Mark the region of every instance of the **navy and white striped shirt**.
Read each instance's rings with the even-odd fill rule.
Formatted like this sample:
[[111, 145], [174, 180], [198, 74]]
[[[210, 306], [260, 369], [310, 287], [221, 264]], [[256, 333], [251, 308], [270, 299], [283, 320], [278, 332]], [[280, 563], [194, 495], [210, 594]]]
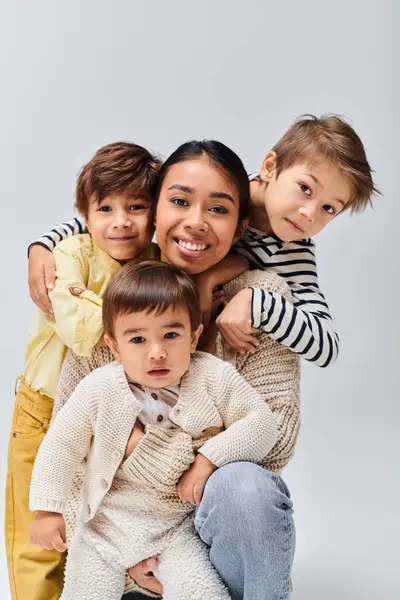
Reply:
[[[338, 336], [335, 331], [327, 303], [318, 285], [314, 242], [310, 239], [292, 242], [283, 242], [272, 234], [268, 234], [249, 227], [235, 246], [236, 251], [245, 256], [260, 269], [271, 269], [286, 280], [292, 292], [294, 303], [289, 303], [280, 295], [255, 288], [252, 295], [252, 312], [253, 326], [264, 330], [269, 336], [311, 362], [319, 366], [324, 367], [335, 361], [338, 354]], [[87, 232], [87, 227], [82, 217], [76, 217], [72, 220], [58, 225], [34, 242], [52, 250], [59, 241], [70, 236]]]
[[255, 288], [252, 295], [252, 319], [254, 328], [260, 328], [272, 338], [318, 366], [325, 367], [336, 360], [338, 353], [339, 340], [334, 328], [328, 305], [318, 285], [314, 242], [310, 239], [288, 242], [283, 242], [273, 234], [268, 234], [249, 227], [234, 247], [237, 252], [245, 256], [260, 269], [270, 269], [286, 280], [292, 292], [293, 304], [289, 303], [280, 295]]

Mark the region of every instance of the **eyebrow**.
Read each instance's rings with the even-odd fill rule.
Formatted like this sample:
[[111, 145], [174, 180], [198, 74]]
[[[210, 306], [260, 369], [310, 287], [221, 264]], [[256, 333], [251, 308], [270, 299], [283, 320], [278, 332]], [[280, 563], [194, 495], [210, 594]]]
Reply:
[[[183, 329], [185, 328], [183, 324], [183, 323], [177, 321], [175, 322], [168, 323], [164, 325], [162, 325], [163, 330], [164, 329]], [[129, 335], [136, 334], [138, 333], [147, 331], [147, 328], [142, 327], [142, 328], [138, 327], [140, 328], [130, 328], [126, 329], [123, 333], [123, 335]]]
[[180, 328], [178, 329], [183, 329], [185, 328], [183, 323], [176, 321], [177, 322], [173, 322], [163, 325], [162, 327], [165, 329], [175, 329]]
[[143, 328], [127, 328], [123, 333], [123, 335], [129, 335], [145, 331], [147, 329]]
[[[323, 186], [321, 182], [312, 174], [310, 173], [302, 173], [312, 178], [315, 182], [318, 185], [323, 188]], [[339, 198], [335, 198], [333, 199], [340, 203], [341, 203], [343, 207], [344, 207], [346, 203], [342, 200]]]
[[[210, 198], [221, 199], [226, 199], [230, 201], [234, 204], [235, 204], [233, 197], [230, 194], [222, 192], [210, 192], [209, 195]], [[192, 194], [196, 191], [193, 188], [179, 184], [174, 184], [168, 188], [168, 192], [170, 190], [176, 189], [190, 194]]]

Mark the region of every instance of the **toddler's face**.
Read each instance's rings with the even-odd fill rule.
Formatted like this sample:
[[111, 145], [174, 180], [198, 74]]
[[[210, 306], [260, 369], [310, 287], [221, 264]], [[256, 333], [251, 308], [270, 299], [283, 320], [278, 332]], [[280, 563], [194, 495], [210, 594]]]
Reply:
[[151, 202], [146, 198], [137, 198], [119, 193], [115, 193], [106, 197], [99, 203], [95, 200], [90, 202], [86, 223], [96, 245], [110, 256], [119, 262], [123, 263], [135, 257], [149, 245], [153, 231], [151, 220]]
[[287, 242], [312, 237], [318, 233], [343, 210], [344, 206], [350, 201], [353, 191], [351, 181], [327, 160], [313, 165], [297, 164], [284, 170], [276, 178], [276, 170], [272, 169], [262, 175], [262, 180], [269, 182], [265, 189], [264, 202], [271, 229], [280, 239]]
[[176, 382], [182, 377], [187, 370], [189, 365], [191, 352], [194, 352], [203, 326], [192, 334], [188, 309], [175, 305], [159, 315], [154, 312], [142, 311], [118, 316], [115, 323], [115, 340], [106, 337], [107, 342], [118, 361], [122, 363], [127, 374], [132, 381], [146, 387], [161, 388]]

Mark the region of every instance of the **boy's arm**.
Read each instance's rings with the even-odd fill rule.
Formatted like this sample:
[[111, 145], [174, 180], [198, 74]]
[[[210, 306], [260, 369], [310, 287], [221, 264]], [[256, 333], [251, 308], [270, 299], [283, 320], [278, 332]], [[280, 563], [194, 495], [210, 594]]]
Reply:
[[30, 510], [63, 513], [71, 487], [74, 475], [83, 458], [88, 454], [93, 433], [91, 409], [87, 396], [89, 392], [87, 380], [83, 380], [78, 386], [68, 402], [60, 412], [45, 437], [39, 449], [33, 468], [30, 491]]
[[49, 231], [45, 233], [40, 237], [29, 245], [28, 250], [28, 258], [33, 245], [39, 245], [51, 251], [52, 251], [59, 242], [71, 236], [86, 233], [88, 230], [83, 217], [79, 216], [57, 225]]
[[228, 463], [236, 461], [244, 461], [259, 462], [267, 455], [276, 443], [278, 436], [277, 421], [270, 408], [256, 390], [229, 364], [225, 364], [222, 376], [216, 382], [215, 404], [221, 416], [226, 430], [206, 442], [198, 451], [214, 465], [220, 467]]
[[[247, 258], [231, 251], [226, 257], [215, 266], [196, 276], [196, 283], [200, 298], [200, 307], [203, 314], [203, 322], [206, 326], [210, 319], [213, 300], [213, 291], [215, 287], [226, 283], [239, 276], [249, 268], [249, 262]], [[223, 298], [219, 299], [222, 303]]]
[[300, 283], [292, 282], [291, 287], [293, 299], [293, 304], [279, 294], [268, 292], [259, 288], [252, 288], [251, 311], [252, 324], [254, 328], [260, 328], [272, 338], [287, 347], [307, 360], [321, 367], [326, 367], [337, 359], [339, 348], [339, 337], [335, 330], [328, 306], [318, 287], [305, 287]]
[[81, 255], [70, 253], [68, 247], [66, 250], [65, 245], [55, 247], [53, 254], [56, 262], [56, 273], [57, 277], [55, 287], [49, 294], [52, 305], [55, 321], [55, 329], [65, 345], [73, 350], [78, 356], [89, 356], [101, 337], [103, 329], [102, 322], [102, 299], [95, 293], [86, 289], [87, 267], [84, 263]]
[[54, 316], [48, 295], [48, 291], [54, 288], [55, 282], [55, 266], [54, 259], [51, 252], [59, 241], [70, 236], [87, 232], [86, 225], [82, 217], [75, 217], [74, 219], [56, 226], [50, 231], [46, 233], [28, 247], [29, 269], [28, 281], [31, 298], [36, 305], [52, 319]]
[[[249, 336], [253, 333], [252, 328], [261, 329], [276, 341], [317, 366], [326, 367], [337, 359], [339, 347], [339, 338], [335, 330], [330, 312], [324, 296], [319, 288], [315, 256], [315, 246], [299, 248], [296, 252], [278, 255], [275, 262], [268, 262], [265, 267], [266, 272], [272, 271], [277, 274], [289, 285], [292, 297], [289, 301], [280, 292], [267, 290], [256, 286], [249, 286], [252, 290], [243, 290], [233, 298], [218, 318], [218, 324], [224, 336], [229, 340], [229, 328], [236, 324], [247, 340], [251, 341]], [[240, 345], [240, 340], [231, 339], [230, 344], [238, 350], [249, 350]]]

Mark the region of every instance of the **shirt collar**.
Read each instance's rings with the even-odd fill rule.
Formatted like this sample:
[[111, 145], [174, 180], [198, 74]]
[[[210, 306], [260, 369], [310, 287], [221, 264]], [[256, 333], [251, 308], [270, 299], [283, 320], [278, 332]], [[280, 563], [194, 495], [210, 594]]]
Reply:
[[138, 388], [142, 391], [146, 391], [146, 390], [162, 392], [164, 390], [170, 391], [175, 393], [179, 395], [179, 392], [181, 383], [181, 379], [166, 386], [162, 388], [157, 388], [145, 387], [129, 378], [130, 377], [126, 374], [127, 379], [129, 384], [134, 386]]
[[119, 262], [114, 259], [104, 251], [97, 246], [92, 237], [92, 245], [94, 253], [98, 256], [100, 260], [106, 271], [110, 271], [113, 272], [119, 269], [121, 265]]

